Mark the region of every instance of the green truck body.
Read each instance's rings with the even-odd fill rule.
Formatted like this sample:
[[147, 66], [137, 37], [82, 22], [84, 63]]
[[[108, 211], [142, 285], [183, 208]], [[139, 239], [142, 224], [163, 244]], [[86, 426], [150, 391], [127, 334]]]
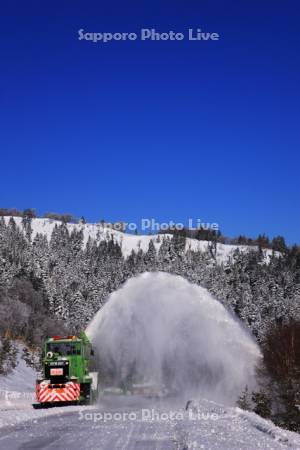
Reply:
[[97, 396], [98, 376], [98, 372], [92, 372], [94, 360], [94, 353], [90, 341], [83, 331], [77, 336], [66, 336], [68, 337], [55, 336], [46, 340], [43, 347], [43, 365], [42, 376], [36, 382], [36, 393], [37, 403], [32, 404], [35, 407], [39, 407], [63, 404], [87, 404], [92, 402]]

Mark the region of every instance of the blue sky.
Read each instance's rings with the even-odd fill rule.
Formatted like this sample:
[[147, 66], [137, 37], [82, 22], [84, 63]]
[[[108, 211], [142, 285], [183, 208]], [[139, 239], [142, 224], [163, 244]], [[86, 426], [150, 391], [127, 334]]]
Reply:
[[[300, 50], [299, 33], [300, 7], [297, 1], [215, 0], [102, 2], [98, 1], [12, 1], [1, 4], [1, 123], [0, 146], [1, 152], [0, 207], [35, 207], [41, 214], [47, 211], [70, 212], [93, 221], [101, 219], [135, 221], [153, 216], [157, 221], [186, 221], [189, 217], [219, 223], [224, 234], [232, 236], [242, 233], [252, 236], [265, 232], [271, 236], [283, 234], [289, 243], [300, 242], [299, 175], [299, 60]], [[187, 34], [188, 28], [199, 28], [204, 31], [220, 33], [220, 40], [215, 42], [165, 41], [92, 43], [78, 40], [78, 29], [94, 32], [139, 32], [141, 28], [154, 28], [160, 32], [172, 30]]]

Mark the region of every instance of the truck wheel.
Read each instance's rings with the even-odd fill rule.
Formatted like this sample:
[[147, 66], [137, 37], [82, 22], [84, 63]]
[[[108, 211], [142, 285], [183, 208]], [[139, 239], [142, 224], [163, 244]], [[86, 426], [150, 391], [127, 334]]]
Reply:
[[81, 393], [84, 398], [81, 402], [81, 404], [88, 405], [92, 404], [92, 397], [91, 384], [87, 383], [83, 384], [81, 384]]

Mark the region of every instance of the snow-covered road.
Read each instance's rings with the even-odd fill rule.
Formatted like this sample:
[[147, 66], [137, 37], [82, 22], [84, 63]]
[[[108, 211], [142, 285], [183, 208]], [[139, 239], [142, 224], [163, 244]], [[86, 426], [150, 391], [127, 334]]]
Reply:
[[103, 398], [98, 407], [67, 407], [33, 411], [29, 409], [22, 422], [16, 423], [21, 410], [0, 411], [0, 415], [11, 415], [11, 420], [0, 429], [0, 449], [13, 450], [53, 449], [58, 450], [135, 450], [174, 449], [178, 450], [199, 449], [246, 449], [300, 449], [300, 436], [294, 433], [284, 431], [253, 414], [243, 412], [236, 408], [224, 408], [212, 402], [202, 400], [199, 404], [192, 403], [188, 412], [179, 400], [171, 402], [117, 397], [115, 398]]

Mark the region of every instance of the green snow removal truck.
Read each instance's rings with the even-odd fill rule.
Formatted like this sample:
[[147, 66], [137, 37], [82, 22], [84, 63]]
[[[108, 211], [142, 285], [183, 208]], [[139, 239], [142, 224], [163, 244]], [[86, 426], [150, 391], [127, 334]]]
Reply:
[[43, 368], [41, 378], [36, 380], [36, 398], [37, 402], [32, 405], [36, 408], [73, 404], [90, 404], [96, 399], [98, 387], [98, 372], [92, 372], [94, 361], [94, 353], [90, 341], [84, 332], [80, 332], [78, 336], [65, 336], [67, 337], [55, 336], [50, 338], [44, 343], [42, 360]]

